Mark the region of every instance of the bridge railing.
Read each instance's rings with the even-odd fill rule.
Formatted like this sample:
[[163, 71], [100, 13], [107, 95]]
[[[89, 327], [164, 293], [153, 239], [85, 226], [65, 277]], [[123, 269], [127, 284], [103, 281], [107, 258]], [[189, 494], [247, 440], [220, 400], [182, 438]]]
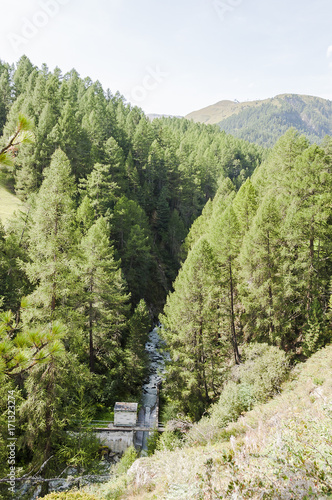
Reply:
[[156, 425], [152, 426], [148, 424], [144, 423], [140, 423], [138, 422], [134, 425], [114, 425], [114, 422], [110, 421], [98, 420], [93, 420], [87, 425], [91, 428], [110, 428], [115, 429], [120, 428], [118, 429], [125, 428], [136, 428], [150, 430], [156, 429], [160, 429], [164, 428], [164, 426], [161, 422]]

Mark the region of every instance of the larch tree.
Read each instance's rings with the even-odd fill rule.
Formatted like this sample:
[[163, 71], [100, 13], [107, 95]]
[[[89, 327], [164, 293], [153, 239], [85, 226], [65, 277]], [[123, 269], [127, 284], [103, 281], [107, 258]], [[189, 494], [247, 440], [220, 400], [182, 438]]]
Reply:
[[237, 268], [237, 258], [240, 248], [240, 231], [238, 221], [231, 204], [223, 212], [215, 211], [211, 223], [209, 234], [209, 238], [217, 258], [219, 264], [220, 282], [219, 296], [221, 315], [220, 329], [222, 330], [223, 334], [231, 343], [233, 349], [234, 359], [236, 364], [240, 363], [241, 359], [238, 346], [239, 342], [239, 329], [236, 324], [238, 287]]
[[114, 366], [128, 312], [128, 295], [119, 264], [114, 258], [114, 253], [109, 241], [109, 226], [105, 218], [100, 217], [89, 229], [80, 244], [79, 274], [82, 285], [82, 290], [79, 305], [84, 321], [83, 329], [87, 332], [89, 347], [89, 365], [92, 372]]
[[329, 284], [332, 271], [331, 253], [332, 249], [331, 237], [332, 171], [331, 158], [319, 147], [313, 144], [299, 156], [294, 164], [292, 181], [291, 185], [292, 193], [286, 211], [285, 221], [283, 226], [284, 238], [287, 243], [285, 247], [285, 266], [292, 282], [292, 295], [286, 299], [296, 304], [300, 312], [297, 323], [297, 328], [303, 339], [303, 345], [306, 353], [312, 353], [325, 343], [328, 328], [327, 317], [329, 302]]
[[252, 221], [256, 213], [258, 207], [257, 194], [255, 189], [249, 177], [245, 182], [240, 188], [238, 192], [235, 197], [232, 205], [236, 215], [239, 225], [240, 232], [242, 237], [249, 229]]
[[210, 245], [203, 237], [194, 246], [190, 252], [174, 283], [174, 292], [169, 295], [161, 320], [162, 326], [162, 335], [166, 342], [171, 359], [167, 364], [166, 379], [166, 389], [168, 394], [187, 412], [195, 418], [199, 418], [209, 403], [216, 397], [221, 384], [223, 369], [223, 358], [225, 354], [225, 347], [218, 332], [219, 320], [219, 272], [218, 265]]
[[65, 306], [70, 291], [72, 256], [72, 250], [74, 242], [74, 208], [73, 197], [75, 189], [69, 161], [64, 153], [59, 149], [52, 156], [50, 167], [45, 170], [45, 177], [40, 189], [36, 196], [31, 214], [29, 234], [29, 253], [31, 261], [23, 265], [28, 278], [37, 287], [29, 297], [29, 301], [33, 307], [28, 309], [36, 321], [49, 322], [59, 317], [59, 310]]
[[253, 338], [263, 341], [280, 344], [284, 340], [281, 336], [280, 324], [282, 320], [287, 323], [284, 314], [282, 314], [283, 292], [282, 267], [282, 254], [283, 242], [280, 229], [281, 221], [280, 209], [272, 193], [268, 192], [259, 207], [257, 213], [249, 230], [245, 235], [239, 256], [241, 283], [241, 298], [246, 311], [246, 335], [248, 339]]

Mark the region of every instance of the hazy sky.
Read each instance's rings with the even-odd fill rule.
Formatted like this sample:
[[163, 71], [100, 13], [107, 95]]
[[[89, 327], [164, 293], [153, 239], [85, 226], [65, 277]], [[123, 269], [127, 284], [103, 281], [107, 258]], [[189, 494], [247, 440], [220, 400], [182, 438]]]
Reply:
[[15, 63], [25, 53], [36, 66], [46, 63], [52, 71], [57, 65], [64, 73], [75, 67], [82, 78], [88, 76], [101, 82], [104, 88], [110, 88], [114, 94], [118, 89], [127, 100], [142, 107], [145, 112], [181, 115], [224, 99], [244, 101], [265, 98], [288, 92], [314, 95], [332, 99], [332, 0], [94, 0], [6, 0], [1, 6], [0, 60]]

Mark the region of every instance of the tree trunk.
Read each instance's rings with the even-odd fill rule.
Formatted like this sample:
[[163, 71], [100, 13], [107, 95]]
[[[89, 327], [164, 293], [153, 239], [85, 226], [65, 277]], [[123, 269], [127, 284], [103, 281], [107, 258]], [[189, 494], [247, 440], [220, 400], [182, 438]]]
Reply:
[[229, 266], [230, 288], [230, 294], [231, 308], [230, 313], [231, 322], [232, 342], [234, 354], [235, 363], [240, 365], [241, 361], [241, 358], [238, 349], [237, 339], [235, 325], [234, 303], [234, 289], [232, 273], [232, 262], [230, 257], [229, 260]]
[[271, 270], [270, 248], [270, 237], [269, 231], [267, 235], [268, 240], [267, 244], [268, 258], [268, 277], [270, 281], [268, 289], [269, 299], [270, 312], [269, 314], [270, 318], [269, 333], [270, 340], [272, 340], [273, 339], [274, 327], [272, 316], [273, 315], [272, 310], [273, 312], [273, 294], [271, 284], [272, 275]]
[[93, 321], [92, 314], [93, 310], [92, 306], [92, 302], [90, 302], [89, 305], [89, 362], [90, 370], [93, 374], [95, 370], [94, 350], [93, 339]]
[[[312, 281], [313, 281], [314, 259], [314, 240], [312, 236], [309, 241], [309, 252], [310, 256], [309, 275], [308, 283], [307, 298], [307, 302], [306, 306], [307, 312], [307, 318], [309, 321], [309, 313], [312, 300], [313, 290], [312, 292], [313, 285]], [[312, 227], [310, 231], [313, 231]]]

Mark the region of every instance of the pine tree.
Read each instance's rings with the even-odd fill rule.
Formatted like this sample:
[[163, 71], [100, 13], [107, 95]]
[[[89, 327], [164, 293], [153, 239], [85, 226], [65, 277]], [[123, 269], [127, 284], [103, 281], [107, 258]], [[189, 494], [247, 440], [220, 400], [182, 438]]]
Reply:
[[105, 218], [99, 218], [83, 238], [80, 245], [81, 260], [79, 264], [79, 274], [83, 289], [79, 301], [84, 321], [84, 329], [89, 339], [89, 364], [91, 372], [104, 370], [108, 367], [113, 366], [116, 360], [116, 353], [119, 347], [126, 320], [128, 309], [127, 305], [129, 297], [125, 291], [125, 284], [118, 263], [114, 260], [113, 249], [109, 244], [109, 228]]
[[10, 106], [12, 102], [12, 95], [10, 83], [10, 70], [9, 66], [1, 63], [0, 60], [0, 135], [2, 135], [4, 125], [5, 125]]
[[232, 205], [238, 221], [239, 222], [240, 230], [242, 236], [249, 230], [251, 223], [256, 213], [258, 206], [256, 190], [252, 184], [250, 179], [247, 179], [243, 185], [240, 188], [234, 200]]
[[117, 251], [118, 255], [121, 259], [122, 267], [130, 291], [133, 304], [137, 304], [141, 298], [147, 298], [152, 262], [151, 248], [152, 244], [152, 240], [147, 218], [142, 208], [134, 200], [129, 200], [123, 195], [117, 202], [114, 208], [111, 231], [112, 238], [117, 244]]
[[16, 97], [25, 91], [25, 86], [30, 75], [34, 69], [34, 67], [30, 61], [24, 54], [20, 59], [18, 63], [13, 77], [15, 92]]
[[86, 179], [81, 179], [80, 187], [83, 188], [86, 194], [89, 198], [91, 204], [95, 211], [97, 217], [105, 216], [110, 217], [110, 210], [114, 207], [119, 187], [113, 180], [111, 169], [109, 165], [96, 164], [91, 172]]
[[82, 127], [77, 104], [68, 100], [62, 109], [60, 118], [58, 122], [60, 139], [60, 146], [70, 160], [72, 168], [72, 172], [77, 180], [88, 173], [91, 169], [90, 155], [91, 149], [91, 142], [86, 131]]
[[22, 297], [31, 290], [25, 274], [20, 268], [18, 264], [18, 259], [20, 258], [25, 261], [27, 260], [26, 252], [21, 247], [17, 236], [14, 231], [9, 231], [6, 233], [0, 220], [0, 223], [0, 301], [0, 309], [6, 310], [19, 311], [20, 303]]
[[[268, 192], [259, 207], [250, 229], [245, 236], [239, 258], [241, 266], [241, 295], [246, 311], [246, 337], [279, 344], [283, 342], [289, 326], [287, 319], [283, 312], [285, 308], [283, 304], [283, 277], [282, 266], [283, 262], [282, 255], [283, 242], [281, 234], [281, 217], [280, 210], [273, 194]], [[295, 313], [294, 309], [290, 314], [288, 319]], [[281, 329], [281, 321], [285, 322]]]
[[35, 200], [35, 205], [31, 214], [31, 227], [29, 233], [29, 253], [31, 261], [23, 266], [31, 282], [36, 284], [36, 288], [29, 298], [34, 307], [34, 318], [41, 321], [51, 321], [59, 316], [58, 309], [64, 306], [70, 293], [72, 248], [74, 235], [73, 229], [74, 215], [73, 195], [75, 190], [69, 162], [66, 156], [61, 150], [57, 150], [52, 157], [50, 167], [45, 170], [45, 178]]
[[128, 328], [129, 332], [125, 345], [125, 361], [124, 370], [121, 375], [125, 393], [134, 395], [139, 392], [144, 381], [147, 375], [148, 367], [148, 357], [144, 346], [149, 339], [148, 334], [151, 323], [151, 318], [145, 300], [141, 299], [128, 322]]
[[125, 161], [125, 157], [124, 153], [122, 149], [118, 144], [114, 137], [110, 137], [105, 144], [105, 164], [110, 165], [110, 170], [112, 178], [120, 187], [121, 191], [125, 193], [128, 189], [128, 183], [126, 177]]
[[239, 334], [236, 324], [237, 290], [237, 259], [240, 249], [240, 230], [238, 220], [231, 205], [221, 214], [215, 211], [211, 223], [211, 227], [209, 236], [216, 254], [220, 268], [220, 290], [219, 294], [220, 306], [222, 318], [220, 327], [223, 333], [223, 337], [229, 340], [232, 345], [235, 363], [239, 364], [241, 360], [238, 346], [239, 342], [238, 340]]
[[162, 335], [166, 342], [171, 359], [167, 365], [166, 380], [166, 390], [168, 395], [179, 404], [184, 411], [189, 413], [195, 418], [199, 418], [213, 398], [217, 395], [222, 380], [223, 360], [225, 353], [225, 347], [218, 333], [219, 317], [219, 289], [220, 275], [217, 262], [211, 247], [207, 241], [202, 238], [194, 246], [190, 252], [174, 283], [174, 292], [168, 296], [164, 312], [160, 319], [162, 324]]

